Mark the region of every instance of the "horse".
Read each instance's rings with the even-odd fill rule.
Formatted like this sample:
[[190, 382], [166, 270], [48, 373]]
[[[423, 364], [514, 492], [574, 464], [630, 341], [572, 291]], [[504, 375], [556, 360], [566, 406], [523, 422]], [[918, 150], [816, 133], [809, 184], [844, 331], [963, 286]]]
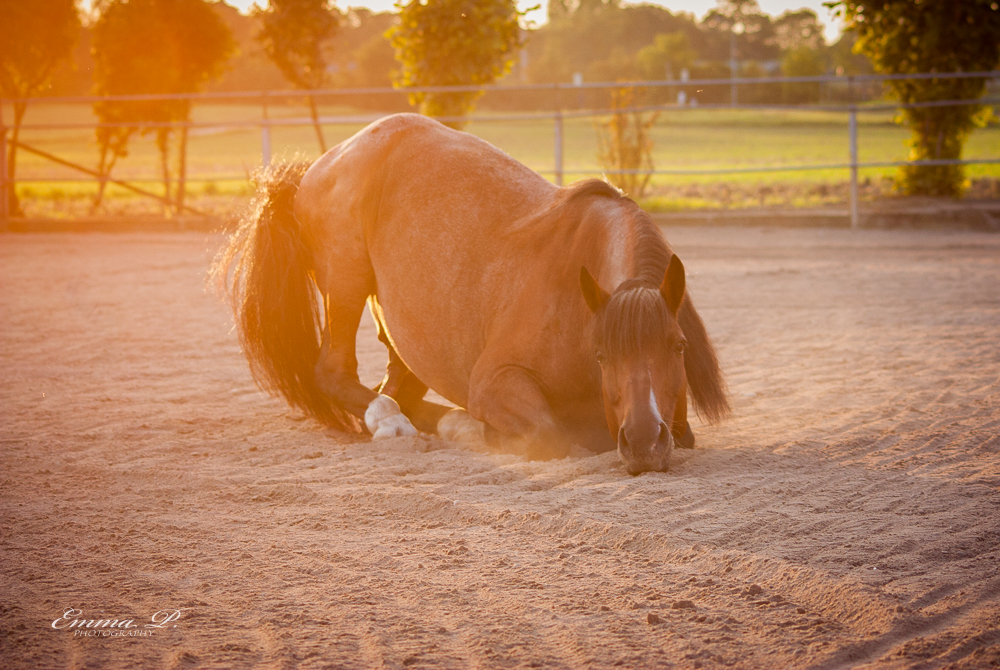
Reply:
[[[701, 418], [716, 423], [729, 412], [725, 383], [714, 347], [686, 289], [685, 269], [647, 213], [613, 186], [594, 178], [560, 188], [485, 141], [415, 114], [396, 114], [376, 121], [308, 165], [292, 162], [277, 165], [260, 179], [258, 201], [217, 255], [211, 273], [231, 299], [241, 345], [257, 385], [321, 422], [343, 431], [370, 433], [375, 440], [424, 432], [459, 441], [483, 440], [492, 448], [534, 459], [562, 458], [576, 445], [597, 453], [616, 449], [629, 474], [668, 470], [673, 446], [693, 448], [694, 436], [688, 420], [688, 395]], [[360, 383], [357, 373], [356, 333], [367, 302], [390, 357], [384, 380], [373, 390]], [[453, 409], [424, 399], [430, 388], [457, 407]]]

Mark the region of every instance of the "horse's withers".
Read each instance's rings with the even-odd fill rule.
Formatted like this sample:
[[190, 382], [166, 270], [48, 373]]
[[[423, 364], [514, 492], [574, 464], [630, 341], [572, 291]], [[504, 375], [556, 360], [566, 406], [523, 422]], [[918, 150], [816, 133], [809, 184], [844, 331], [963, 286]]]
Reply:
[[677, 319], [685, 288], [684, 268], [680, 260], [673, 255], [660, 287], [654, 287], [635, 280], [623, 282], [612, 295], [603, 290], [584, 267], [581, 272], [581, 287], [588, 304], [594, 313], [593, 340], [594, 352], [601, 366], [602, 394], [609, 431], [617, 441], [618, 454], [629, 473], [635, 475], [648, 471], [667, 471], [675, 441], [673, 432], [686, 430], [686, 402], [687, 382], [684, 361], [686, 340]]

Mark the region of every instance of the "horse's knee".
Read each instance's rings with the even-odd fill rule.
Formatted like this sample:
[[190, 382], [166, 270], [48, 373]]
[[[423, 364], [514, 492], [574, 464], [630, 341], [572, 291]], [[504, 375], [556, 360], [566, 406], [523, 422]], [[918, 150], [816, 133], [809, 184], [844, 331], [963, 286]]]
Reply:
[[392, 437], [417, 435], [417, 431], [406, 417], [402, 413], [397, 402], [388, 396], [380, 394], [369, 403], [364, 413], [365, 424], [374, 439], [382, 439]]
[[488, 445], [503, 452], [521, 455], [530, 460], [549, 460], [568, 456], [571, 444], [555, 422], [548, 402], [534, 381], [522, 375], [507, 373], [487, 387], [478, 389], [470, 399], [470, 411], [486, 424], [484, 435]]
[[485, 443], [484, 424], [471, 416], [467, 410], [456, 408], [446, 412], [437, 422], [437, 434], [444, 439], [461, 444], [477, 445]]
[[529, 460], [551, 460], [569, 456], [571, 445], [569, 439], [554, 423], [546, 406], [540, 406], [535, 403], [522, 404], [516, 401], [507, 402], [495, 397], [496, 402], [489, 403], [477, 402], [475, 412], [484, 419], [480, 422], [464, 410], [453, 410], [444, 416], [438, 424], [439, 436], [461, 443], [466, 441], [460, 435], [471, 437], [467, 443], [485, 443], [489, 449], [503, 453], [521, 456]]
[[492, 448], [504, 453], [519, 455], [530, 461], [540, 460], [545, 461], [564, 458], [570, 454], [571, 448], [570, 440], [562, 431], [555, 429], [538, 429], [525, 433], [506, 433], [487, 424], [485, 432], [487, 436], [487, 444]]

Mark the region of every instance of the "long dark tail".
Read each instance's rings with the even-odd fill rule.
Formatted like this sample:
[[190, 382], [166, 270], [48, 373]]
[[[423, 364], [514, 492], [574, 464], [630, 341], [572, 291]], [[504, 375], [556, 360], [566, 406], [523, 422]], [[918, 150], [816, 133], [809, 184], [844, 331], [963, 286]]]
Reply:
[[685, 297], [680, 309], [678, 317], [679, 323], [689, 343], [684, 355], [688, 386], [698, 415], [710, 422], [715, 423], [725, 418], [730, 412], [726, 385], [715, 350], [702, 321], [689, 297]]
[[260, 388], [274, 395], [280, 395], [291, 405], [322, 422], [343, 430], [358, 431], [357, 420], [332, 403], [332, 399], [321, 391], [315, 381], [314, 369], [320, 354], [322, 325], [320, 304], [315, 286], [312, 254], [303, 241], [292, 207], [295, 194], [308, 165], [296, 162], [279, 164], [257, 177], [258, 194], [252, 208], [215, 258], [209, 277], [227, 294], [233, 309], [240, 341], [254, 379]]

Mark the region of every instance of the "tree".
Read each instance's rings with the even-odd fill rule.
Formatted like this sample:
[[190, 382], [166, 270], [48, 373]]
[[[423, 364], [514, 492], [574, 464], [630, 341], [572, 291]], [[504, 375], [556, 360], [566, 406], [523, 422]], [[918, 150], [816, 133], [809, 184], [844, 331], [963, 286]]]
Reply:
[[[257, 37], [268, 56], [277, 66], [289, 82], [299, 89], [309, 90], [322, 88], [327, 81], [327, 60], [323, 46], [336, 35], [340, 23], [339, 16], [329, 0], [269, 0], [267, 9], [254, 9], [254, 15], [260, 19], [262, 27]], [[307, 99], [321, 151], [325, 153], [326, 145], [319, 119], [315, 96], [309, 95]]]
[[778, 16], [773, 22], [774, 34], [774, 40], [782, 51], [805, 47], [815, 50], [821, 49], [825, 46], [824, 29], [815, 12], [809, 9], [802, 9], [794, 11], [787, 11]]
[[[518, 12], [515, 0], [411, 0], [408, 4], [396, 6], [400, 9], [400, 22], [386, 33], [395, 49], [395, 56], [401, 67], [394, 77], [394, 84], [400, 87], [417, 86], [482, 85], [491, 84], [510, 70], [515, 60], [514, 55], [522, 45], [519, 22], [522, 12]], [[421, 113], [432, 116], [463, 117], [472, 111], [481, 91], [439, 93], [412, 93], [409, 97], [412, 105], [419, 106]], [[464, 123], [452, 121], [448, 124], [459, 129]]]
[[[230, 32], [211, 6], [203, 0], [106, 0], [99, 5], [100, 15], [94, 26], [95, 92], [99, 95], [192, 93], [201, 89], [207, 81], [219, 75], [226, 60], [235, 48]], [[98, 127], [97, 137], [101, 150], [100, 172], [107, 176], [117, 159], [125, 155], [129, 138], [137, 131], [155, 133], [160, 156], [165, 198], [171, 199], [171, 174], [169, 164], [171, 126], [166, 124], [185, 123], [190, 120], [190, 99], [146, 101], [99, 101], [93, 106], [101, 123], [129, 123], [134, 125], [122, 127]], [[184, 207], [187, 129], [185, 125], [181, 130], [178, 152], [178, 185], [175, 206], [178, 212]]]
[[640, 50], [636, 57], [640, 71], [643, 77], [649, 79], [676, 78], [680, 76], [681, 70], [690, 68], [696, 57], [696, 52], [691, 48], [690, 41], [686, 33], [679, 31], [674, 33], [660, 34], [655, 37], [653, 43]]
[[714, 35], [716, 44], [714, 49], [716, 57], [724, 55], [730, 59], [737, 57], [741, 60], [771, 60], [777, 56], [778, 50], [775, 41], [775, 30], [771, 17], [761, 12], [757, 0], [719, 0], [719, 7], [708, 12], [702, 21], [701, 27]]
[[[949, 73], [990, 70], [1000, 62], [1000, 5], [992, 0], [951, 0], [944, 2], [909, 0], [887, 0], [872, 4], [848, 0], [828, 3], [846, 20], [846, 27], [858, 35], [854, 50], [868, 55], [878, 73], [905, 74], [932, 72]], [[910, 160], [959, 159], [966, 139], [975, 126], [985, 120], [988, 108], [975, 104], [957, 106], [904, 108], [899, 117], [912, 130]], [[986, 82], [981, 78], [935, 79], [890, 80], [888, 87], [897, 99], [906, 104], [951, 100], [972, 100], [982, 96]], [[942, 166], [903, 166], [896, 181], [903, 193], [959, 197], [965, 188], [964, 168], [960, 165]]]
[[[397, 68], [393, 48], [385, 34], [397, 21], [397, 14], [388, 12], [375, 12], [363, 7], [353, 7], [345, 12], [337, 37], [337, 48], [327, 69], [332, 72], [332, 83], [339, 87], [390, 87], [392, 82], [392, 72]], [[388, 100], [399, 101], [399, 96], [395, 94], [374, 96], [380, 103]], [[369, 104], [367, 99], [360, 104]]]
[[[7, 160], [8, 179], [13, 180], [16, 174], [17, 143], [20, 129], [27, 107], [27, 99], [38, 95], [46, 89], [57, 65], [71, 55], [81, 27], [75, 0], [0, 0], [0, 90], [3, 96], [16, 99], [13, 105], [13, 130], [7, 156], [0, 156], [0, 160]], [[13, 215], [20, 215], [21, 211], [14, 184], [10, 183], [6, 193], [0, 195], [8, 199], [8, 211]]]
[[[799, 45], [785, 51], [781, 64], [782, 74], [787, 77], [806, 77], [823, 75], [826, 69], [826, 64], [822, 52], [818, 49], [805, 45]], [[782, 82], [785, 103], [796, 104], [812, 102], [818, 102], [820, 98], [820, 82]]]
[[845, 30], [837, 41], [828, 47], [827, 53], [838, 75], [863, 75], [872, 74], [873, 70], [871, 62], [866, 55], [853, 51], [858, 36], [853, 31]]
[[598, 159], [602, 166], [611, 173], [607, 175], [608, 181], [626, 193], [630, 198], [637, 200], [644, 196], [655, 168], [652, 157], [653, 143], [650, 133], [658, 118], [659, 112], [647, 113], [636, 110], [641, 101], [641, 96], [631, 86], [612, 90], [611, 106], [612, 113], [608, 120], [597, 123], [598, 139]]

